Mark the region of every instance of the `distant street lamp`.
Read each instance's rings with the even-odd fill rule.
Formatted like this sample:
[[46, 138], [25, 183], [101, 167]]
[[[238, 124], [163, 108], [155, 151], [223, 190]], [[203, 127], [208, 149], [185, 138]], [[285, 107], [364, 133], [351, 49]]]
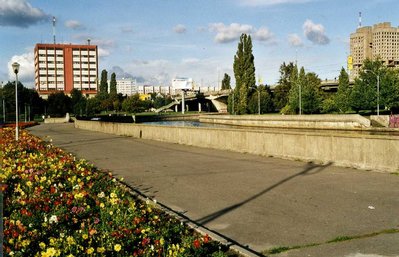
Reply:
[[379, 116], [379, 94], [380, 96], [379, 90], [380, 84], [379, 86], [380, 82], [380, 75], [376, 73], [371, 70], [364, 70], [365, 72], [369, 72], [376, 76], [377, 78], [377, 116]]
[[301, 83], [298, 83], [299, 89], [299, 115], [303, 114], [302, 113], [302, 96], [301, 87]]
[[16, 116], [16, 125], [15, 140], [18, 141], [19, 134], [18, 121], [18, 92], [17, 88], [18, 82], [18, 75], [20, 64], [16, 62], [15, 61], [12, 65], [13, 70], [16, 76], [15, 86], [15, 90], [16, 112], [15, 110]]

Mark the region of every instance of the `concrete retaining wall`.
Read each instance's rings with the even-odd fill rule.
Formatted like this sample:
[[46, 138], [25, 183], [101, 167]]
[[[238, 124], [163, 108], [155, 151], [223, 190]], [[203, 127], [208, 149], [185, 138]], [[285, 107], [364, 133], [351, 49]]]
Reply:
[[370, 120], [356, 114], [351, 115], [259, 115], [247, 115], [243, 116], [227, 115], [200, 115], [200, 122], [235, 125], [243, 126], [264, 127], [294, 128], [328, 129], [343, 129], [366, 128], [370, 127]]
[[342, 166], [376, 170], [387, 172], [397, 172], [399, 168], [399, 136], [372, 135], [357, 133], [337, 133], [328, 131], [304, 132], [299, 131], [259, 130], [183, 127], [176, 127], [145, 125], [137, 124], [110, 123], [90, 121], [82, 121], [76, 120], [75, 127], [83, 129], [133, 137], [210, 148], [290, 159], [310, 161], [321, 163], [333, 162], [335, 165]]
[[44, 119], [44, 123], [66, 123], [70, 122], [71, 118], [70, 120], [70, 117], [68, 112], [65, 117], [57, 118], [46, 118]]

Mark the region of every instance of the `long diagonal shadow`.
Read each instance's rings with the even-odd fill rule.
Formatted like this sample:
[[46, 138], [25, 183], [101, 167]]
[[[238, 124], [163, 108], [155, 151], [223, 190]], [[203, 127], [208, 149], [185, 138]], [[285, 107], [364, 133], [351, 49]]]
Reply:
[[[326, 168], [332, 165], [332, 162], [330, 162], [324, 165], [318, 165], [310, 164], [302, 171], [298, 173], [292, 175], [286, 178], [267, 188], [255, 195], [236, 204], [227, 207], [221, 210], [215, 212], [199, 219], [195, 221], [200, 224], [204, 225], [230, 212], [242, 206], [266, 193], [287, 182], [295, 178], [296, 177], [306, 175], [312, 175], [320, 172]], [[315, 170], [312, 172], [310, 171]]]

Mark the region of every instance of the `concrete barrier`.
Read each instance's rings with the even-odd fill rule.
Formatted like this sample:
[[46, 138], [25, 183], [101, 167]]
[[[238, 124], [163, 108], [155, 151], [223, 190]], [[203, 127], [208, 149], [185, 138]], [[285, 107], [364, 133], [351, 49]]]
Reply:
[[243, 126], [262, 127], [285, 128], [299, 128], [322, 129], [343, 129], [366, 128], [371, 126], [370, 120], [354, 113], [353, 115], [246, 115], [242, 116], [230, 115], [200, 115], [200, 122], [234, 125]]
[[44, 119], [44, 123], [67, 123], [71, 121], [69, 114], [68, 112], [65, 117], [57, 118], [46, 118]]
[[335, 165], [388, 172], [397, 172], [399, 168], [399, 136], [389, 135], [374, 135], [361, 130], [348, 132], [319, 130], [311, 131], [292, 130], [241, 129], [209, 128], [159, 126], [139, 124], [114, 123], [75, 120], [75, 127], [88, 130], [160, 141], [210, 148], [268, 156], [321, 163], [333, 162]]

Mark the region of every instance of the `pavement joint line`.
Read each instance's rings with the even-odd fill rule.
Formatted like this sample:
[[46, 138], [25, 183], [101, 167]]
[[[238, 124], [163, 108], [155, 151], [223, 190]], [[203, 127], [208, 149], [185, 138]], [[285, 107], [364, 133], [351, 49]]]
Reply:
[[349, 236], [339, 236], [331, 240], [319, 243], [311, 243], [303, 245], [289, 246], [278, 246], [267, 250], [261, 251], [266, 254], [271, 254], [271, 255], [298, 249], [302, 249], [320, 246], [330, 244], [334, 244], [348, 241], [360, 239], [369, 238], [384, 234], [394, 234], [399, 233], [399, 228], [392, 228], [390, 229], [386, 229], [376, 232], [368, 233], [368, 234]]
[[117, 180], [117, 182], [128, 188], [130, 190], [134, 192], [139, 198], [145, 202], [148, 200], [152, 201], [153, 204], [168, 214], [173, 216], [193, 229], [202, 235], [208, 234], [212, 239], [226, 246], [230, 249], [238, 253], [243, 256], [248, 257], [267, 257], [267, 256], [248, 247], [243, 245], [236, 241], [216, 231], [209, 229], [206, 227], [191, 219], [184, 214], [188, 211], [176, 211], [166, 205], [161, 203], [157, 201], [153, 198], [148, 196], [144, 193], [134, 187], [123, 181]]

